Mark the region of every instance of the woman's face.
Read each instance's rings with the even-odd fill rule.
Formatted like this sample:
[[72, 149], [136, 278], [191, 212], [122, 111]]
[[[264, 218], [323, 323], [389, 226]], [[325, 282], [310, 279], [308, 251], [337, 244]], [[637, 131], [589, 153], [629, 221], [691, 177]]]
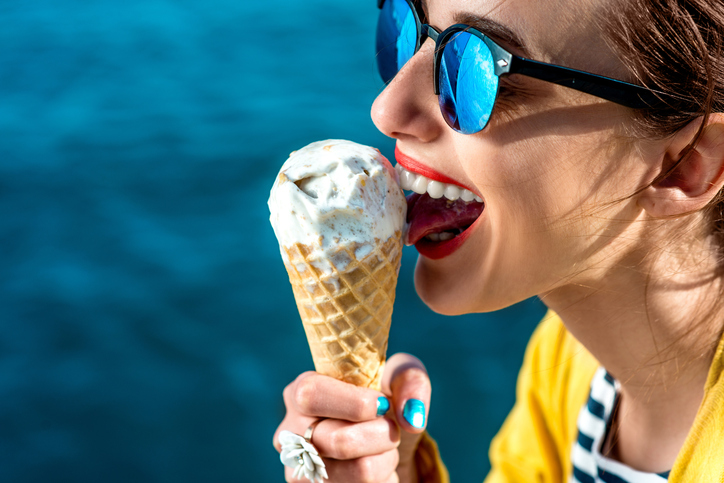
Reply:
[[[397, 140], [398, 160], [414, 171], [450, 179], [484, 199], [484, 210], [458, 241], [437, 252], [445, 255], [435, 260], [424, 255], [436, 251], [435, 242], [428, 240], [416, 268], [415, 281], [418, 294], [436, 312], [451, 314], [496, 310], [533, 296], [592, 283], [606, 275], [613, 263], [619, 263], [631, 252], [625, 241], [638, 226], [633, 221], [641, 215], [634, 199], [610, 204], [629, 195], [652, 178], [651, 169], [619, 135], [631, 111], [607, 101], [541, 81], [516, 75], [504, 78], [490, 124], [481, 132], [467, 136], [451, 130], [442, 118], [432, 80], [434, 42], [428, 39], [419, 52], [407, 63], [376, 100], [371, 111], [374, 122], [383, 133]], [[626, 72], [607, 47], [595, 19], [605, 0], [426, 0], [426, 21], [441, 31], [470, 14], [489, 19], [513, 32], [522, 43], [522, 50], [489, 30], [489, 35], [513, 53], [536, 60], [559, 64], [620, 79], [626, 78]], [[426, 216], [422, 209], [412, 212], [424, 229]]]

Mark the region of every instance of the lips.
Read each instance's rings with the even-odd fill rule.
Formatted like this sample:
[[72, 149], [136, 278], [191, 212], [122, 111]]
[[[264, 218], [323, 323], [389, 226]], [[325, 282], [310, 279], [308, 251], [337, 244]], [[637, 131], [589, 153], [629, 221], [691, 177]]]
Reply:
[[439, 259], [450, 255], [460, 248], [472, 232], [471, 228], [480, 217], [484, 210], [485, 204], [480, 196], [463, 187], [450, 178], [434, 171], [402, 153], [396, 148], [397, 166], [403, 189], [416, 191], [407, 197], [408, 205], [407, 219], [409, 226], [405, 242], [408, 246], [414, 244], [422, 256], [432, 259]]
[[459, 185], [455, 180], [441, 173], [439, 173], [429, 168], [413, 158], [410, 157], [401, 152], [397, 144], [395, 147], [395, 158], [399, 164], [409, 171], [425, 176], [430, 179], [449, 184]]

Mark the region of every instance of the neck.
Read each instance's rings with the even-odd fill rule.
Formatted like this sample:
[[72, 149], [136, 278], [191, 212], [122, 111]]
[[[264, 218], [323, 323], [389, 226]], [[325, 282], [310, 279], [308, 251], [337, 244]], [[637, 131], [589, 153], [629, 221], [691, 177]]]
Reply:
[[708, 371], [724, 326], [724, 310], [720, 308], [721, 279], [713, 274], [717, 273], [715, 260], [684, 260], [667, 251], [645, 264], [640, 257], [635, 264], [619, 263], [594, 277], [562, 286], [542, 296], [542, 300], [561, 317], [568, 329], [621, 384], [621, 403], [617, 417], [619, 446], [613, 453], [619, 460], [643, 471], [662, 471], [670, 469], [689, 431], [703, 397]]

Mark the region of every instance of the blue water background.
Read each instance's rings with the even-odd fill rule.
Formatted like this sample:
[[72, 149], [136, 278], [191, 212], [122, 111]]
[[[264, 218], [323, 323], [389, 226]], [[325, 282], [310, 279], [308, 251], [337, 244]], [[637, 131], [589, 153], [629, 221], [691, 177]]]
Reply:
[[[391, 158], [394, 144], [375, 130], [368, 108], [382, 86], [374, 70], [373, 32], [377, 13], [374, 1], [284, 0], [265, 2], [231, 0], [7, 1], [0, 4], [0, 460], [0, 482], [283, 482], [281, 466], [270, 439], [284, 412], [280, 391], [300, 372], [313, 366], [269, 221], [266, 199], [276, 172], [290, 151], [321, 138], [346, 138], [377, 146]], [[427, 364], [434, 386], [429, 425], [456, 482], [481, 481], [489, 467], [486, 447], [514, 401], [514, 384], [526, 341], [544, 308], [534, 299], [499, 313], [451, 318], [433, 314], [416, 297], [412, 283], [415, 250], [405, 250], [389, 350], [416, 353]]]

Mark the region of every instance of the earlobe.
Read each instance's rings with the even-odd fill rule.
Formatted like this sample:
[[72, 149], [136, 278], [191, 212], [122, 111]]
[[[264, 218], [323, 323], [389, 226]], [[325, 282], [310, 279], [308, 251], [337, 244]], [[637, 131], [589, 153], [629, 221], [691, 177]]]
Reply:
[[683, 128], [672, 137], [657, 165], [661, 176], [639, 194], [638, 205], [655, 218], [675, 216], [697, 211], [702, 209], [714, 198], [724, 185], [724, 113], [716, 113], [711, 115], [703, 129], [701, 136], [692, 150], [690, 146], [700, 126], [701, 118], [696, 119]]

